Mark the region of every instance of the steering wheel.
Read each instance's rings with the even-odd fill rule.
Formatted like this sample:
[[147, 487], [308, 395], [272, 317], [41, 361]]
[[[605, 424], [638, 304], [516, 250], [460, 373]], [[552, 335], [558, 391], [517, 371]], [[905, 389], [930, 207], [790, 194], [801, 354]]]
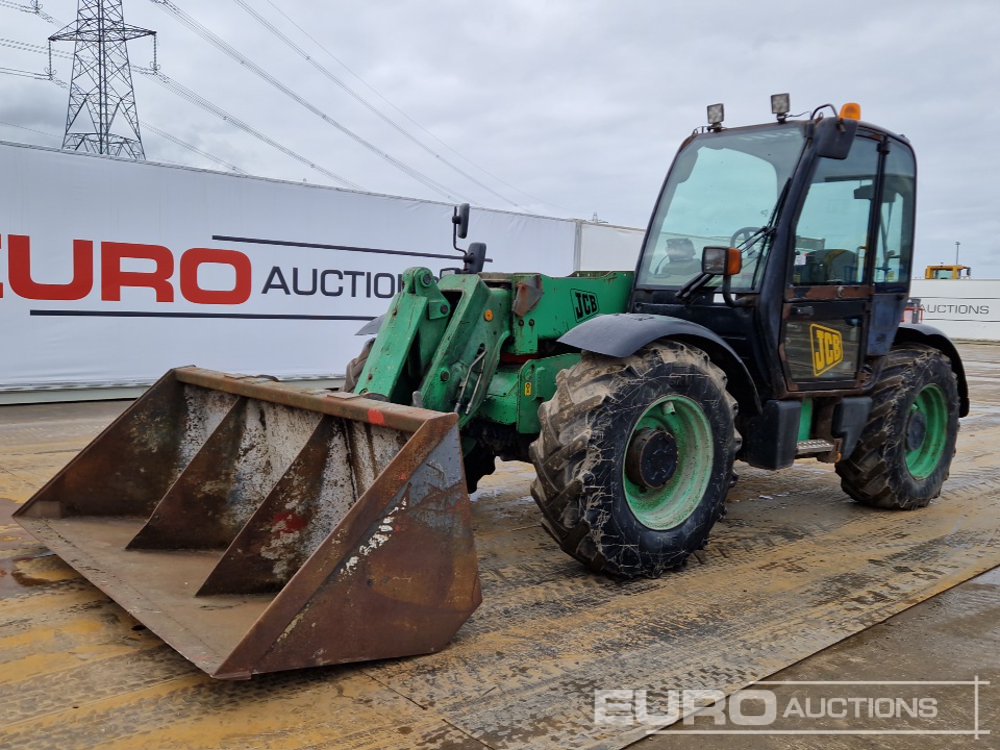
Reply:
[[747, 226], [739, 229], [730, 237], [730, 247], [739, 247], [742, 243], [747, 241], [750, 237], [759, 232], [763, 228], [758, 226]]

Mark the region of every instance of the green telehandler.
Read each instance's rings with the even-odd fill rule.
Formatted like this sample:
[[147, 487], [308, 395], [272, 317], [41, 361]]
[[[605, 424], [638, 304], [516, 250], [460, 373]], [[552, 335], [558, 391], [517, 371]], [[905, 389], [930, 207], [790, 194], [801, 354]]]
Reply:
[[[546, 529], [563, 550], [593, 571], [623, 578], [658, 576], [704, 546], [736, 479], [734, 461], [776, 471], [805, 456], [835, 464], [844, 491], [859, 503], [881, 509], [918, 509], [939, 495], [954, 456], [959, 421], [970, 405], [960, 354], [946, 336], [927, 325], [900, 323], [908, 298], [914, 240], [916, 167], [907, 139], [861, 120], [858, 105], [818, 107], [806, 120], [789, 117], [787, 95], [772, 97], [773, 123], [724, 128], [722, 105], [709, 106], [709, 123], [684, 141], [659, 193], [635, 272], [580, 272], [558, 279], [533, 273], [485, 274], [486, 245], [473, 243], [463, 253], [464, 266], [439, 278], [428, 268], [410, 268], [387, 313], [360, 331], [372, 337], [350, 367], [343, 392], [306, 392], [262, 378], [242, 378], [190, 368], [171, 371], [17, 513], [20, 522], [192, 661], [216, 677], [238, 678], [281, 669], [425, 653], [443, 648], [481, 600], [468, 495], [499, 459], [532, 461], [537, 473], [532, 489]], [[461, 206], [453, 219], [453, 245], [468, 235], [469, 208]]]

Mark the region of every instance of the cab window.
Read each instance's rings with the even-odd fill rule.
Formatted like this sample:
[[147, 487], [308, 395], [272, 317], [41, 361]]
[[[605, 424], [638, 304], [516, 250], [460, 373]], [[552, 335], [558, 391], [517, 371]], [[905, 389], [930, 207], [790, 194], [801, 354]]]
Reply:
[[904, 287], [909, 283], [912, 262], [915, 208], [915, 162], [911, 150], [899, 142], [892, 142], [886, 161], [884, 185], [880, 209], [877, 242], [878, 253], [875, 268], [875, 284], [880, 288], [899, 286]]
[[868, 247], [869, 222], [875, 199], [875, 185], [879, 161], [878, 142], [869, 138], [857, 137], [847, 158], [842, 160], [821, 158], [817, 165], [796, 226], [795, 239], [794, 284], [799, 285], [854, 285], [864, 283], [865, 264]]

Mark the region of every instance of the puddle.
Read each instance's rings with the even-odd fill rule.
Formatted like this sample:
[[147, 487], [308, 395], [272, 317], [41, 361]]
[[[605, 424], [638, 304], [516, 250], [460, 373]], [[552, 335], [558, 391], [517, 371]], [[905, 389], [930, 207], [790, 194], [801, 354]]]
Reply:
[[24, 593], [32, 588], [56, 585], [77, 575], [53, 553], [45, 552], [37, 556], [0, 559], [0, 599]]

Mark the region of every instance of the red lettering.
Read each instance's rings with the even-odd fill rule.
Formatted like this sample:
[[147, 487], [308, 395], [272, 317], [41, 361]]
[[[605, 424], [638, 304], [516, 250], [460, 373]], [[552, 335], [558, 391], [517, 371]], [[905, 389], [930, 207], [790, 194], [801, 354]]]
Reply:
[[47, 284], [37, 283], [33, 280], [31, 272], [31, 260], [30, 237], [10, 234], [9, 241], [9, 261], [8, 282], [12, 292], [22, 298], [31, 300], [70, 301], [83, 299], [89, 294], [93, 286], [93, 243], [85, 240], [73, 240], [73, 274], [72, 281], [66, 284]]
[[[155, 291], [157, 302], [174, 302], [174, 292], [170, 279], [174, 270], [174, 258], [166, 247], [150, 245], [109, 242], [104, 242], [101, 247], [102, 251], [101, 277], [102, 291], [102, 301], [122, 301], [122, 287], [134, 287], [149, 288]], [[155, 270], [142, 272], [122, 270], [121, 265], [123, 259], [152, 260], [155, 264]]]
[[[237, 251], [200, 248], [192, 248], [182, 255], [180, 263], [180, 281], [181, 295], [190, 302], [198, 304], [233, 305], [241, 304], [249, 300], [252, 292], [252, 268], [250, 260], [246, 255]], [[230, 290], [210, 290], [201, 288], [198, 278], [198, 269], [204, 264], [216, 264], [229, 266], [235, 270], [235, 281], [234, 288]]]

